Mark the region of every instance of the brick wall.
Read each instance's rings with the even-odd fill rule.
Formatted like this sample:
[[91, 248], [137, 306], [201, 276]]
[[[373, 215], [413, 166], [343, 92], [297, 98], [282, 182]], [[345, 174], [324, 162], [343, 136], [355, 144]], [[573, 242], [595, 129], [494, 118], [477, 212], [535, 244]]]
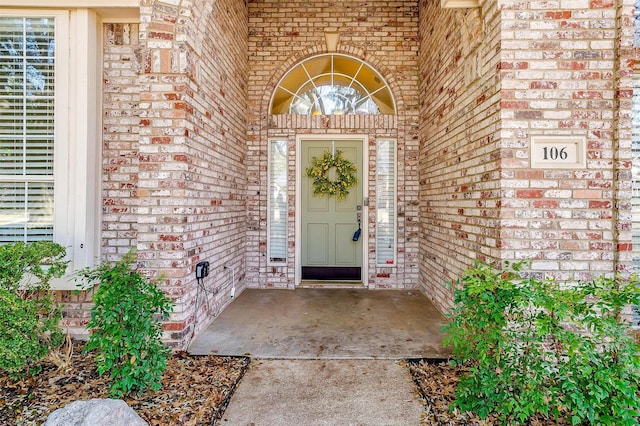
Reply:
[[[632, 43], [633, 31], [632, 1], [584, 0], [573, 2], [569, 11], [555, 4], [540, 5], [540, 9], [517, 10], [523, 6], [517, 2], [503, 2], [502, 21], [502, 60], [500, 68], [502, 120], [502, 148], [511, 160], [503, 160], [503, 198], [515, 199], [516, 205], [503, 204], [501, 227], [502, 259], [532, 259], [531, 271], [541, 276], [548, 275], [567, 280], [579, 280], [602, 274], [628, 270], [630, 258], [630, 119], [632, 88], [631, 74], [633, 65]], [[529, 170], [529, 145], [532, 135], [560, 135], [585, 136], [587, 141], [586, 169]]]
[[498, 13], [493, 2], [485, 2], [484, 9], [441, 9], [438, 2], [422, 1], [420, 5], [420, 118], [420, 220], [421, 230], [420, 253], [420, 282], [428, 296], [443, 310], [451, 304], [452, 293], [444, 284], [455, 279], [476, 259], [488, 260], [500, 257], [498, 220], [501, 212], [500, 171], [501, 151], [499, 147], [500, 131], [500, 83], [496, 75], [500, 39]]
[[[631, 127], [631, 75], [633, 68], [633, 1], [581, 0], [558, 2], [484, 1], [479, 9], [443, 10], [435, 0], [412, 2], [255, 1], [248, 3], [238, 0], [181, 2], [142, 0], [140, 25], [107, 23], [104, 27], [103, 202], [103, 260], [115, 260], [130, 248], [137, 248], [140, 267], [151, 278], [163, 277], [160, 285], [179, 305], [166, 326], [166, 341], [181, 348], [229, 302], [233, 283], [237, 294], [245, 287], [290, 287], [294, 286], [295, 191], [289, 192], [290, 218], [289, 265], [268, 268], [266, 258], [267, 139], [273, 135], [289, 140], [291, 182], [295, 182], [295, 134], [364, 134], [369, 144], [369, 200], [375, 200], [375, 138], [392, 137], [398, 141], [398, 267], [376, 269], [374, 263], [374, 203], [369, 211], [369, 283], [372, 288], [412, 288], [419, 285], [444, 311], [451, 303], [451, 292], [442, 283], [454, 279], [476, 259], [491, 261], [532, 259], [529, 272], [571, 280], [630, 269]], [[396, 100], [397, 116], [363, 117], [318, 117], [270, 116], [269, 99], [279, 79], [298, 61], [325, 52], [324, 30], [338, 31], [341, 36], [337, 52], [365, 60], [388, 81]], [[587, 166], [579, 170], [531, 169], [529, 149], [532, 135], [581, 135], [587, 138]], [[58, 294], [65, 303], [65, 323], [73, 331], [87, 322], [91, 295]], [[193, 277], [196, 262], [207, 260], [212, 270], [200, 288]]]
[[[185, 347], [192, 335], [208, 323], [231, 299], [232, 286], [239, 293], [243, 287], [246, 218], [245, 135], [247, 58], [246, 54], [247, 18], [245, 2], [230, 0], [215, 3], [200, 1], [180, 5], [167, 1], [142, 2], [140, 38], [144, 46], [141, 85], [138, 189], [137, 193], [138, 223], [137, 246], [139, 264], [151, 278], [163, 277], [162, 288], [178, 302], [167, 328], [166, 340], [176, 347]], [[195, 279], [195, 264], [200, 261], [210, 261], [210, 274], [199, 287]]]
[[[238, 295], [244, 287], [246, 211], [245, 137], [246, 133], [247, 15], [245, 2], [231, 0], [215, 3], [200, 1], [177, 7], [174, 2], [142, 1], [140, 24], [104, 24], [103, 149], [103, 176], [102, 261], [114, 261], [131, 249], [137, 249], [138, 265], [144, 274], [153, 279], [161, 278], [160, 287], [176, 301], [176, 309], [165, 326], [165, 340], [174, 347], [184, 348], [193, 334], [203, 327], [231, 301], [232, 286]], [[81, 334], [90, 314], [91, 295], [60, 292], [57, 298], [64, 303], [64, 325], [76, 334]], [[210, 261], [210, 274], [199, 287], [194, 276], [195, 264], [200, 261]]]
[[[102, 246], [101, 253], [103, 262], [117, 260], [137, 245], [137, 186], [139, 165], [138, 158], [138, 139], [140, 88], [138, 77], [141, 70], [139, 34], [139, 24], [105, 24], [102, 29], [103, 49], [103, 72], [102, 163], [102, 219], [101, 226]], [[85, 326], [89, 319], [92, 305], [92, 293], [60, 291], [56, 294], [63, 307], [63, 318], [62, 327], [77, 336], [88, 335]]]
[[[292, 184], [289, 195], [289, 264], [285, 267], [268, 267], [266, 258], [267, 182], [267, 137], [282, 136], [289, 140], [290, 182], [295, 182], [295, 134], [327, 134], [346, 133], [366, 135], [369, 145], [370, 190], [368, 199], [375, 200], [375, 139], [379, 136], [396, 137], [398, 142], [398, 268], [375, 269], [373, 231], [375, 212], [372, 202], [369, 217], [371, 245], [368, 250], [369, 284], [373, 289], [417, 286], [418, 185], [417, 178], [417, 4], [413, 2], [372, 1], [367, 3], [352, 1], [326, 1], [310, 2], [299, 0], [284, 3], [273, 0], [249, 2], [249, 56], [248, 99], [249, 110], [248, 137], [248, 215], [249, 223], [247, 261], [247, 282], [252, 287], [294, 287], [295, 215], [295, 192]], [[396, 100], [398, 116], [370, 120], [359, 117], [315, 117], [269, 116], [269, 100], [280, 78], [298, 62], [311, 56], [326, 52], [324, 30], [340, 32], [340, 40], [336, 53], [346, 54], [365, 61], [381, 73], [390, 85]]]
[[[633, 22], [631, 1], [526, 2], [522, 1], [485, 2], [479, 10], [438, 10], [434, 2], [421, 2], [421, 137], [421, 281], [443, 309], [451, 304], [451, 293], [438, 286], [454, 278], [474, 260], [531, 260], [529, 273], [567, 280], [578, 280], [630, 269], [630, 114]], [[530, 142], [534, 135], [563, 135], [584, 136], [587, 141], [587, 164], [583, 169], [534, 169], [530, 167]]]
[[136, 207], [137, 185], [139, 165], [138, 156], [140, 86], [138, 82], [138, 76], [141, 70], [139, 31], [139, 24], [104, 24], [103, 29], [103, 123], [102, 166], [103, 191], [102, 202], [102, 255], [104, 260], [116, 260], [136, 245], [137, 214]]

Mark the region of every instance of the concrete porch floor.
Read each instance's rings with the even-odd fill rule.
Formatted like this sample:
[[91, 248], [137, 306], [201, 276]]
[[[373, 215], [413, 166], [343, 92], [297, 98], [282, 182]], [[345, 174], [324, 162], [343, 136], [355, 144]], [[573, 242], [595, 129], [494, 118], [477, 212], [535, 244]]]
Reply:
[[425, 358], [446, 358], [450, 352], [443, 348], [440, 328], [446, 321], [426, 297], [416, 290], [377, 290], [333, 288], [301, 288], [293, 290], [275, 290], [247, 289], [222, 312], [190, 345], [188, 351], [192, 354], [244, 355], [264, 359], [380, 359]]

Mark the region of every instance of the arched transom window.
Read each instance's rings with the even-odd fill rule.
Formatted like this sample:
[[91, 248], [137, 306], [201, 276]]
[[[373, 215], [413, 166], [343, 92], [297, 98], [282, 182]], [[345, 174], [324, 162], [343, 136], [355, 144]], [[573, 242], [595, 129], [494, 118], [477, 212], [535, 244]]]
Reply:
[[387, 83], [373, 68], [358, 59], [338, 54], [327, 54], [310, 58], [298, 64], [285, 75], [274, 92], [271, 104], [271, 114], [335, 115], [346, 114], [395, 114], [394, 101]]

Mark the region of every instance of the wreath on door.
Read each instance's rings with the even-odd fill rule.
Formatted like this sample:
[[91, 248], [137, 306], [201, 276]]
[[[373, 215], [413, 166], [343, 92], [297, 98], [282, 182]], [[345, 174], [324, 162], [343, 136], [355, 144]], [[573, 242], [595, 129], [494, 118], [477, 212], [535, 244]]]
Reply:
[[[319, 158], [313, 157], [311, 164], [306, 170], [306, 176], [313, 179], [313, 195], [321, 198], [325, 195], [329, 196], [336, 196], [338, 200], [344, 200], [349, 193], [349, 189], [353, 187], [357, 184], [357, 179], [356, 175], [357, 169], [355, 165], [343, 157], [341, 150], [336, 150], [335, 155], [327, 151]], [[329, 171], [335, 167], [335, 180], [330, 180]]]

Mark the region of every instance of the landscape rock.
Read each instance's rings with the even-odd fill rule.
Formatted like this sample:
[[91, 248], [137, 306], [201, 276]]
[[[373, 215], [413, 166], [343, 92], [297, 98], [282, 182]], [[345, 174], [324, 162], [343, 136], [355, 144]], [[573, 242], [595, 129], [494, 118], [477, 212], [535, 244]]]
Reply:
[[148, 424], [131, 408], [123, 400], [107, 399], [93, 399], [86, 401], [76, 401], [52, 412], [47, 419], [43, 426], [147, 426]]

